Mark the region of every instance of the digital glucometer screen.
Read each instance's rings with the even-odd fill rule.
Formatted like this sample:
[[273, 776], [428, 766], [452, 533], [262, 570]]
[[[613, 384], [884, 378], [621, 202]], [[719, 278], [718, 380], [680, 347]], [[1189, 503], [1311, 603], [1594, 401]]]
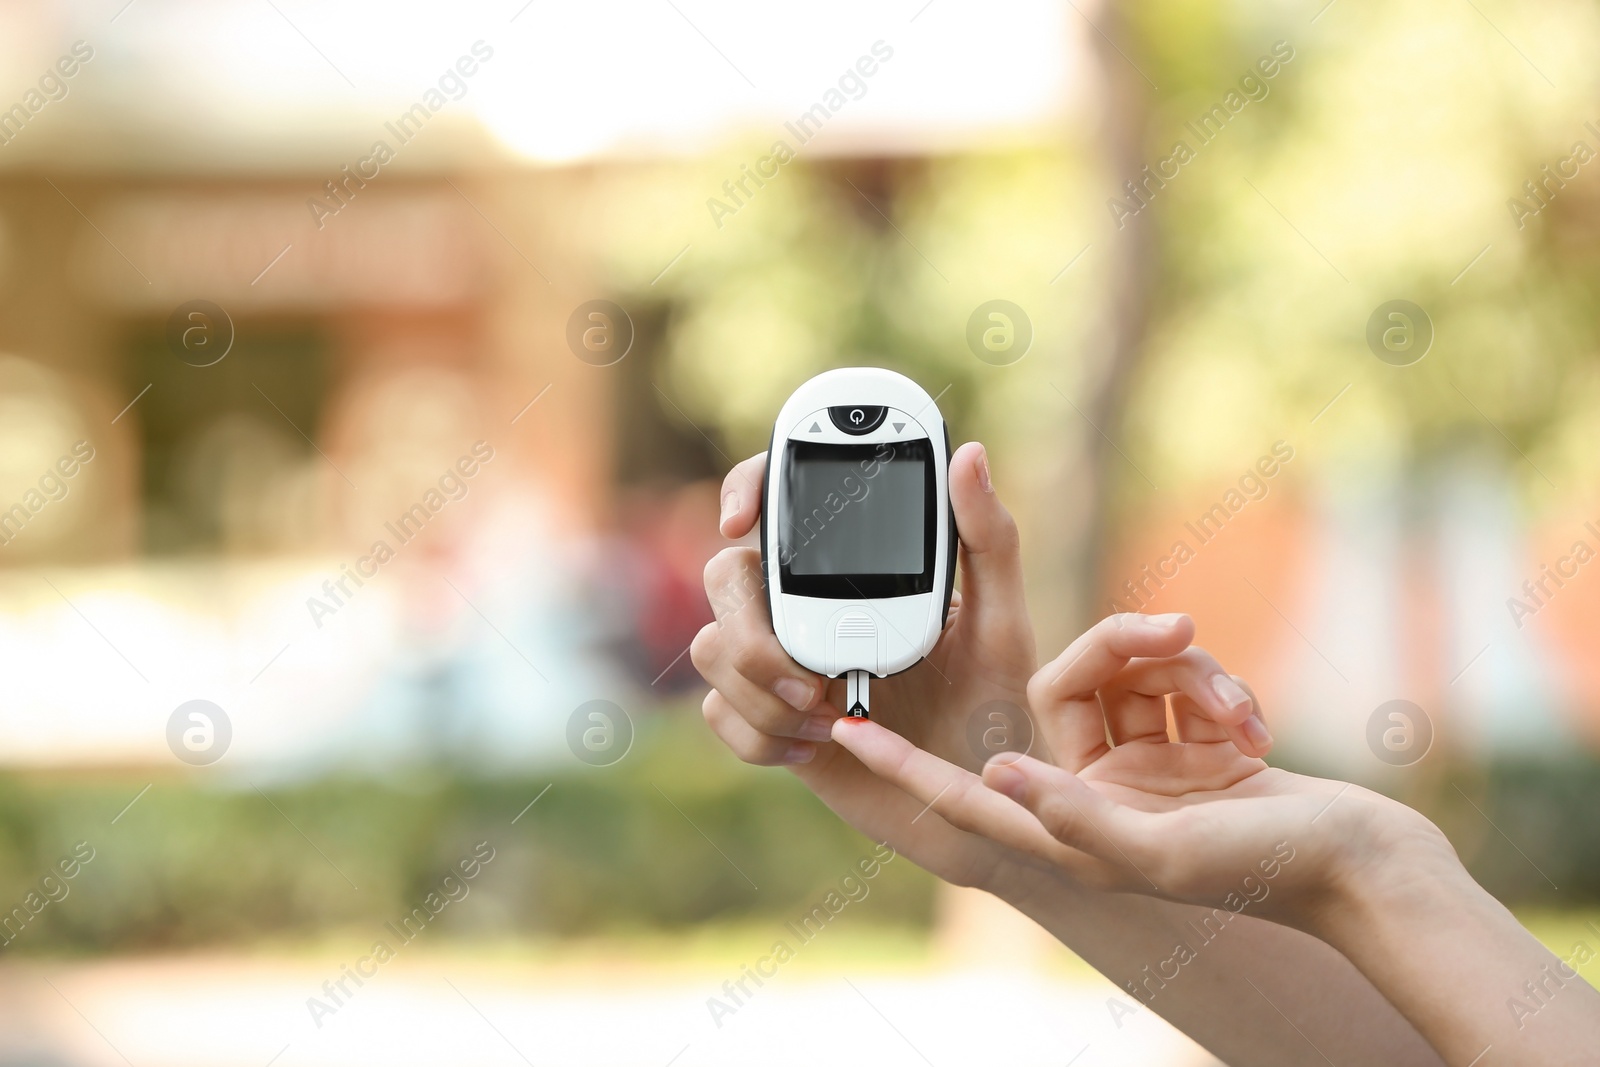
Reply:
[[903, 595], [931, 591], [936, 543], [937, 506], [931, 443], [926, 439], [873, 445], [835, 445], [790, 441], [786, 450], [779, 538], [784, 591], [800, 595], [852, 598]]

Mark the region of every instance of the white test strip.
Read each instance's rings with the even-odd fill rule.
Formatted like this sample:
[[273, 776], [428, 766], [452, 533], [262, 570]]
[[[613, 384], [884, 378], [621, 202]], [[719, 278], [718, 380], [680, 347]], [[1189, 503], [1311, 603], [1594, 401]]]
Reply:
[[859, 718], [869, 718], [870, 703], [869, 698], [869, 672], [862, 670], [847, 671], [847, 682], [846, 717]]

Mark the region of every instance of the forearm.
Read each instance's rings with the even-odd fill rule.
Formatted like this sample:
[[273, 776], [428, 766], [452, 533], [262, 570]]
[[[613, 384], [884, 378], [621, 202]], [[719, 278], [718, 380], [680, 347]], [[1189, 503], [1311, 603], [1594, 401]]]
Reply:
[[1442, 1063], [1421, 1035], [1347, 958], [1315, 937], [1244, 913], [1219, 922], [1215, 910], [1143, 897], [1090, 890], [1063, 878], [1038, 873], [1019, 877], [1002, 895], [1125, 991], [1124, 1003], [1157, 1013], [1233, 1067], [1373, 1063], [1434, 1066]]
[[1315, 920], [1316, 933], [1338, 946], [1451, 1064], [1536, 1065], [1543, 1067], [1594, 1063], [1600, 1044], [1600, 994], [1564, 962], [1539, 943], [1505, 908], [1473, 880], [1446, 845], [1442, 848], [1418, 847], [1362, 869]]

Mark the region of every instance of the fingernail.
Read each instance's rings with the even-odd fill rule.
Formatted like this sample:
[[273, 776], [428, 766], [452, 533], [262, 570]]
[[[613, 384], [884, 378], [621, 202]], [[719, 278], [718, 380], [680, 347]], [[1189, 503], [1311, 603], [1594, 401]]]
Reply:
[[832, 734], [833, 718], [826, 716], [813, 716], [802, 725], [798, 732], [800, 738], [811, 741], [826, 742], [831, 740]]
[[1011, 798], [1020, 802], [1026, 788], [1026, 777], [1011, 764], [997, 761], [989, 764], [985, 771], [984, 780], [989, 787]]
[[987, 493], [994, 493], [986, 451], [986, 450], [980, 452], [977, 468], [979, 483], [983, 491]]
[[1163, 614], [1144, 616], [1146, 625], [1164, 628], [1170, 628], [1177, 625], [1184, 617], [1184, 613], [1167, 613]]
[[1213, 677], [1211, 685], [1214, 692], [1227, 708], [1232, 709], [1248, 703], [1250, 698], [1246, 692], [1228, 674], [1220, 674]]
[[816, 751], [814, 746], [808, 743], [797, 743], [791, 745], [784, 754], [781, 762], [785, 765], [792, 765], [810, 762], [815, 757]]
[[739, 510], [741, 499], [737, 490], [730, 490], [723, 494], [721, 502], [721, 512], [719, 523], [724, 523]]
[[1248, 740], [1258, 749], [1265, 749], [1271, 745], [1273, 739], [1259, 715], [1253, 714], [1242, 723], [1242, 730]]
[[812, 702], [814, 690], [809, 684], [790, 678], [780, 679], [774, 686], [773, 693], [797, 710], [806, 710]]

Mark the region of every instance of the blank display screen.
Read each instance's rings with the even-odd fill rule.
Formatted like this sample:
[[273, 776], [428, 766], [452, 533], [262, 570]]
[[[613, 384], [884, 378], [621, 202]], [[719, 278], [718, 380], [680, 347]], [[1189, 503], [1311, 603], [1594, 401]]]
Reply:
[[875, 445], [829, 444], [790, 441], [780, 475], [783, 489], [778, 539], [784, 591], [795, 595], [850, 599], [931, 592], [938, 525], [936, 492], [931, 441], [923, 439]]
[[924, 569], [925, 473], [923, 462], [902, 458], [879, 464], [872, 477], [865, 476], [855, 461], [816, 459], [795, 463], [791, 498], [792, 514], [808, 536], [799, 536], [789, 565], [795, 574], [918, 574]]

